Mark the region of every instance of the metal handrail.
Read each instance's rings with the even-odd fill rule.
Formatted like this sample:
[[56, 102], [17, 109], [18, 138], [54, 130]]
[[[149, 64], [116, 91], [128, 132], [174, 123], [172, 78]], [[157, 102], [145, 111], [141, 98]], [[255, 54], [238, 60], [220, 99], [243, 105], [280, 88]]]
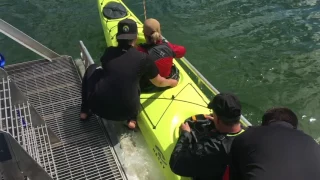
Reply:
[[90, 54], [82, 41], [80, 41], [80, 47], [81, 53], [81, 57], [84, 62], [85, 67], [86, 69], [89, 65], [94, 64], [94, 62]]
[[60, 57], [60, 55], [48, 48], [32, 38], [16, 28], [8, 23], [2, 19], [0, 19], [0, 32], [27, 48], [41, 56], [46, 59], [50, 61], [55, 58]]

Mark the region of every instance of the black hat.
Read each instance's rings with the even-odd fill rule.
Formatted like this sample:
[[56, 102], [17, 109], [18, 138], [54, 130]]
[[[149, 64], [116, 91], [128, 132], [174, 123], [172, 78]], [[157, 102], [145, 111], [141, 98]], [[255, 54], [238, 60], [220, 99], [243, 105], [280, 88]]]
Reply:
[[117, 39], [132, 40], [136, 38], [137, 38], [137, 25], [135, 21], [131, 19], [124, 19], [118, 23], [118, 32], [116, 37]]
[[208, 104], [208, 108], [212, 109], [215, 112], [219, 119], [220, 119], [223, 121], [235, 121], [240, 119], [241, 113], [241, 105], [238, 99], [235, 95], [228, 93], [221, 93], [217, 95], [216, 95], [212, 101]]

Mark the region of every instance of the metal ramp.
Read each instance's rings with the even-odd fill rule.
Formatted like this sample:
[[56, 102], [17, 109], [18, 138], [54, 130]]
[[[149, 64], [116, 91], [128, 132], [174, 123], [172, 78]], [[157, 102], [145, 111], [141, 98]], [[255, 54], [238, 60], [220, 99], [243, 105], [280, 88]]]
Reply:
[[[30, 157], [30, 149], [34, 150], [38, 149], [35, 144], [38, 142], [35, 137], [34, 143], [26, 143], [33, 147], [22, 148], [21, 143], [18, 142], [10, 133], [0, 130], [1, 155], [0, 156], [0, 167], [2, 175], [2, 179], [17, 180], [29, 179], [34, 180], [52, 180], [52, 174], [50, 175], [45, 171], [39, 162], [39, 156], [36, 156], [33, 153]], [[29, 139], [30, 135], [34, 137], [31, 132], [27, 139]], [[45, 156], [42, 150], [42, 154], [40, 156]], [[35, 157], [37, 157], [37, 161], [35, 161]], [[37, 136], [41, 138], [42, 136]], [[53, 162], [53, 158], [51, 161]]]
[[[79, 117], [81, 101], [81, 80], [73, 60], [67, 56], [63, 56], [55, 58], [50, 62], [46, 60], [40, 60], [7, 66], [5, 69], [16, 84], [36, 110], [61, 141], [57, 143], [51, 144], [51, 148], [42, 157], [41, 163], [47, 172], [54, 179], [69, 180], [88, 179], [126, 179], [125, 175], [114, 151], [110, 144], [110, 141], [102, 124], [99, 119], [92, 117], [91, 120], [85, 123], [79, 121]], [[49, 166], [53, 159], [55, 166]], [[47, 143], [40, 143], [41, 146]], [[39, 149], [45, 149], [43, 146]]]
[[[60, 142], [57, 136], [53, 133], [51, 129], [47, 127], [45, 122], [39, 115], [20, 90], [3, 69], [0, 69], [0, 131], [3, 137], [0, 144], [1, 152], [1, 162], [0, 164], [3, 176], [8, 179], [21, 179], [22, 176], [26, 176], [33, 179], [44, 179], [48, 180], [53, 179], [49, 176], [53, 176], [56, 174], [56, 170], [54, 160], [52, 156], [51, 147], [51, 142]], [[50, 175], [45, 171], [51, 168]], [[5, 149], [11, 150], [5, 153]]]

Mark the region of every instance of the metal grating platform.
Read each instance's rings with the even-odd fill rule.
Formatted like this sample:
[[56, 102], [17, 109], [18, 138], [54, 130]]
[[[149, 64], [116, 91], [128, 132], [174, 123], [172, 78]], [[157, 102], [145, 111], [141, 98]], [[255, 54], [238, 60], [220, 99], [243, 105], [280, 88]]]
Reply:
[[[30, 106], [29, 102], [24, 99], [19, 100], [21, 104], [14, 104], [13, 96], [17, 96], [19, 92], [11, 92], [15, 90], [11, 88], [13, 83], [10, 79], [2, 70], [1, 76], [6, 76], [1, 78], [0, 85], [0, 130], [10, 133], [29, 155], [41, 166], [46, 170], [51, 168], [50, 174], [52, 177], [56, 175], [56, 169], [53, 156], [51, 150], [51, 145], [46, 124], [34, 127], [32, 121]], [[44, 159], [48, 159], [47, 161]]]
[[[81, 99], [81, 81], [73, 61], [70, 57], [63, 57], [49, 62], [46, 60], [41, 60], [18, 64], [7, 66], [5, 69], [23, 93], [27, 96], [28, 100], [36, 109], [53, 131], [60, 138], [61, 142], [52, 144], [52, 153], [56, 165], [57, 173], [52, 175], [54, 179], [68, 180], [93, 179], [126, 179], [121, 167], [112, 148], [109, 144], [109, 141], [101, 122], [93, 116], [90, 121], [85, 123], [80, 122], [79, 118]], [[50, 167], [50, 156], [42, 156], [42, 162], [46, 168], [46, 171], [50, 174], [55, 170]], [[44, 146], [47, 143], [39, 143]]]

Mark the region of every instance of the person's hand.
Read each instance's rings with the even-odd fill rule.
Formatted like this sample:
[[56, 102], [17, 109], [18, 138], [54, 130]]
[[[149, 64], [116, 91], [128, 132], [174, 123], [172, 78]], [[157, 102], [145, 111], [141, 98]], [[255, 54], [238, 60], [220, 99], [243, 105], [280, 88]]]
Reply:
[[171, 83], [171, 87], [173, 87], [177, 86], [178, 82], [178, 81], [174, 79], [170, 79]]
[[213, 119], [215, 118], [210, 115], [204, 115], [205, 118], [211, 120], [215, 120]]
[[183, 131], [191, 132], [191, 129], [188, 123], [183, 123], [183, 125], [182, 123], [180, 127], [181, 131]]

